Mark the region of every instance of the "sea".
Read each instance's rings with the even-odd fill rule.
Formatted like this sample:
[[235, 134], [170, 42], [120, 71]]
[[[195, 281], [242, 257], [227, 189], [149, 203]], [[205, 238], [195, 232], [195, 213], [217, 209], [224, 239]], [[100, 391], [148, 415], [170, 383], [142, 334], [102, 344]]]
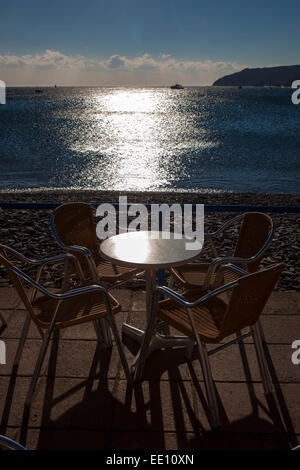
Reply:
[[228, 87], [188, 87], [181, 90], [175, 90], [168, 87], [157, 88], [61, 87], [44, 87], [40, 93], [34, 88], [8, 88], [6, 105], [0, 104], [0, 189], [66, 188], [75, 189], [134, 191], [244, 192], [293, 194], [299, 192], [300, 180], [300, 107], [291, 102], [292, 90], [288, 88]]

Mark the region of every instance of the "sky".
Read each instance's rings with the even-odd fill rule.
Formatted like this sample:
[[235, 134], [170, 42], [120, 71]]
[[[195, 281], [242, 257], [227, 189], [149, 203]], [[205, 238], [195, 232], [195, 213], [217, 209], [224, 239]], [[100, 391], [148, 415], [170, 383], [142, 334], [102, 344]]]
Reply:
[[257, 0], [246, 1], [226, 0], [205, 1], [201, 0], [54, 0], [45, 2], [41, 0], [1, 1], [0, 12], [0, 80], [4, 80], [8, 86], [86, 85], [97, 86], [164, 86], [179, 82], [187, 86], [209, 85], [221, 76], [239, 71], [246, 67], [256, 67], [299, 64], [300, 0], [281, 1]]

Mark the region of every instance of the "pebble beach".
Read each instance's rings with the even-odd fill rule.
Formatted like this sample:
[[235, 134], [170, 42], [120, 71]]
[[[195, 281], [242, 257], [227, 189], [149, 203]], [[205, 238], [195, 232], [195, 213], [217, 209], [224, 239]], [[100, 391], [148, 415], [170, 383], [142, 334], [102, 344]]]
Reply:
[[[66, 190], [31, 190], [29, 191], [0, 191], [0, 202], [55, 202], [59, 203], [77, 201], [99, 204], [106, 202], [118, 203], [120, 195], [127, 196], [129, 204], [138, 203], [151, 204], [172, 203], [191, 204], [219, 205], [284, 206], [300, 206], [300, 195], [244, 193], [202, 193], [180, 192], [136, 192], [120, 193], [116, 191]], [[52, 234], [50, 223], [51, 210], [20, 210], [4, 208], [0, 220], [0, 228], [1, 244], [10, 246], [28, 257], [38, 259], [52, 256], [61, 252]], [[266, 265], [283, 261], [286, 267], [277, 286], [278, 290], [299, 290], [300, 261], [298, 256], [300, 245], [298, 234], [299, 226], [299, 214], [295, 213], [270, 213], [275, 225], [275, 235], [262, 263]], [[227, 212], [207, 212], [205, 216], [205, 232], [214, 231], [226, 221], [239, 213]], [[62, 267], [57, 265], [45, 272], [43, 283], [46, 287], [59, 287], [62, 280]], [[219, 246], [221, 255], [232, 255], [233, 239], [238, 234], [230, 230], [221, 238]], [[0, 268], [0, 287], [10, 284], [3, 268]], [[209, 249], [204, 247], [202, 260], [210, 260], [212, 255]]]

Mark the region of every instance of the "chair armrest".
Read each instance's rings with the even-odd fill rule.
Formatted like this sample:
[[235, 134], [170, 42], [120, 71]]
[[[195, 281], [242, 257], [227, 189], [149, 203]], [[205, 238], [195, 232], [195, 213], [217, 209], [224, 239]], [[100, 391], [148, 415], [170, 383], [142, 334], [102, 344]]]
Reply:
[[212, 289], [214, 289], [218, 286], [224, 284], [223, 273], [224, 272], [232, 271], [238, 274], [240, 278], [241, 277], [249, 274], [249, 272], [235, 265], [230, 264], [227, 264], [220, 266], [217, 271], [216, 274], [213, 285], [212, 284]]
[[73, 245], [65, 245], [61, 239], [60, 238], [56, 230], [55, 223], [55, 217], [52, 213], [50, 221], [53, 234], [57, 242], [62, 249], [66, 250], [70, 250], [79, 252], [88, 256], [92, 256], [92, 255], [89, 249], [83, 246]]
[[103, 287], [99, 285], [93, 285], [82, 287], [65, 292], [60, 294], [52, 292], [34, 280], [29, 276], [21, 271], [17, 267], [13, 266], [11, 269], [20, 277], [42, 293], [52, 298], [59, 300], [64, 300], [78, 295], [85, 294], [89, 292], [102, 292], [107, 295], [107, 290]]
[[62, 247], [66, 250], [77, 252], [84, 254], [85, 256], [92, 257], [92, 255], [91, 251], [87, 248], [83, 246], [75, 245], [65, 245]]
[[214, 232], [210, 233], [205, 233], [205, 236], [209, 237], [207, 238], [212, 238], [219, 235], [221, 233], [228, 227], [241, 219], [244, 215], [245, 214], [241, 214], [237, 216], [232, 218], [226, 222], [218, 229]]
[[189, 302], [182, 296], [169, 288], [165, 287], [166, 286], [156, 288], [155, 292], [159, 292], [174, 300], [184, 307], [188, 308], [192, 308], [197, 306], [200, 304], [204, 303], [214, 297], [228, 290], [230, 290], [238, 285], [238, 281], [233, 281], [210, 292], [193, 302]]
[[2, 247], [5, 251], [10, 253], [14, 255], [15, 257], [28, 264], [35, 266], [40, 266], [60, 261], [64, 261], [65, 259], [70, 258], [74, 259], [75, 258], [73, 255], [66, 253], [60, 254], [53, 257], [46, 258], [41, 260], [37, 260], [29, 258], [28, 258], [12, 248], [4, 245], [2, 245]]
[[219, 272], [221, 272], [226, 269], [226, 270], [228, 269], [235, 272], [239, 274], [241, 274], [241, 276], [248, 275], [249, 273], [249, 272], [235, 265], [230, 264], [226, 264], [226, 265], [221, 266], [218, 271]]

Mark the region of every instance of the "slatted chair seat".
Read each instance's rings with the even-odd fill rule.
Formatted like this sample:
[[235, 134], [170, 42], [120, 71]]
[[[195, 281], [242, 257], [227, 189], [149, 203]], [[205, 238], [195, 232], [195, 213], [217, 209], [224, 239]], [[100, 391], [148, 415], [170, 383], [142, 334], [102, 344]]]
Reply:
[[[94, 293], [92, 296], [89, 292], [80, 296], [81, 297], [71, 297], [65, 300], [61, 306], [57, 315], [54, 330], [65, 328], [90, 321], [93, 321], [107, 316], [107, 306], [104, 294], [100, 293]], [[33, 311], [41, 327], [45, 328], [49, 327], [52, 319], [53, 313], [57, 308], [58, 300], [42, 294], [41, 296], [32, 301]], [[120, 312], [121, 306], [113, 296], [109, 294], [113, 314]]]
[[[178, 274], [180, 278], [180, 284], [187, 288], [200, 287], [204, 289], [205, 282], [209, 267], [210, 267], [210, 263], [190, 263], [183, 266], [176, 267], [176, 278], [178, 281]], [[227, 284], [234, 281], [239, 279], [241, 276], [241, 274], [231, 269], [226, 269], [226, 268], [222, 270], [223, 279], [222, 280], [223, 284]], [[218, 273], [216, 272], [211, 274], [209, 286], [212, 288], [216, 286], [216, 278]]]
[[[222, 299], [214, 298], [212, 300], [204, 305], [198, 306], [193, 309], [196, 329], [203, 339], [208, 342], [218, 342], [219, 335], [226, 311], [227, 305]], [[190, 337], [195, 340], [196, 339], [187, 314], [186, 308], [181, 306], [173, 300], [167, 299], [159, 303], [159, 315], [161, 320], [165, 321], [173, 327], [181, 332], [185, 335]], [[199, 296], [199, 291], [197, 292], [185, 292], [183, 295], [188, 302], [194, 302]]]
[[95, 256], [94, 258], [96, 266], [97, 275], [100, 282], [111, 283], [117, 282], [119, 280], [126, 280], [131, 278], [135, 275], [142, 271], [134, 268], [130, 268], [123, 266], [119, 266], [111, 263], [105, 260], [99, 256]]

